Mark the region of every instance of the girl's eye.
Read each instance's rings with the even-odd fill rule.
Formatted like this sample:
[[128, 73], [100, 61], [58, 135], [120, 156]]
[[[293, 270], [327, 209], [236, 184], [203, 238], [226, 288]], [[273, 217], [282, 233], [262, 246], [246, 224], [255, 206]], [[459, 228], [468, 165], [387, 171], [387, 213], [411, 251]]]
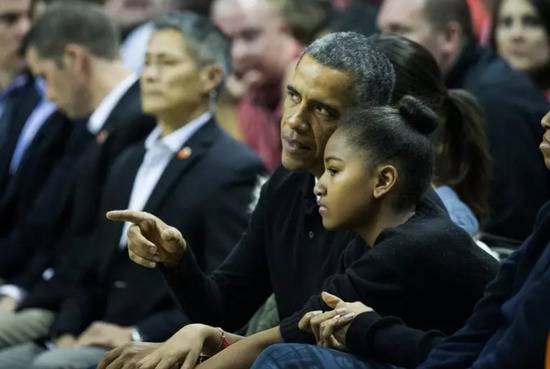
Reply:
[[331, 177], [337, 174], [337, 170], [336, 170], [332, 168], [327, 168], [326, 170], [327, 172]]

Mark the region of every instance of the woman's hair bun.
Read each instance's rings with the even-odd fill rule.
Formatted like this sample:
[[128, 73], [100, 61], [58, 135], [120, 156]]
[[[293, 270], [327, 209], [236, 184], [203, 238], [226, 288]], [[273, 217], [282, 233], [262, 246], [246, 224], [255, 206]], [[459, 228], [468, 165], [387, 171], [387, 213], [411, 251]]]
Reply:
[[405, 95], [398, 101], [397, 106], [399, 113], [404, 119], [408, 125], [420, 133], [426, 135], [430, 134], [437, 128], [438, 122], [438, 118], [435, 112], [416, 98], [409, 95]]

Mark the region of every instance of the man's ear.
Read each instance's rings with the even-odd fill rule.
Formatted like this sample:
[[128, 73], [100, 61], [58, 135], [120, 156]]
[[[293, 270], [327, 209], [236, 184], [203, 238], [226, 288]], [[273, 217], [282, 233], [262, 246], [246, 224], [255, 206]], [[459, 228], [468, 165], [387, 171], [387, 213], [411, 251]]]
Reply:
[[201, 88], [203, 95], [208, 95], [210, 92], [218, 87], [222, 81], [223, 77], [223, 71], [221, 66], [217, 64], [210, 64], [203, 67], [200, 72], [200, 78], [202, 86]]
[[378, 199], [386, 195], [395, 185], [397, 183], [398, 173], [397, 169], [392, 165], [385, 165], [377, 168], [377, 181], [375, 186], [373, 190], [373, 198]]
[[88, 50], [81, 46], [73, 43], [69, 43], [65, 46], [62, 59], [65, 67], [71, 69], [77, 73], [88, 74], [90, 67], [90, 58]]

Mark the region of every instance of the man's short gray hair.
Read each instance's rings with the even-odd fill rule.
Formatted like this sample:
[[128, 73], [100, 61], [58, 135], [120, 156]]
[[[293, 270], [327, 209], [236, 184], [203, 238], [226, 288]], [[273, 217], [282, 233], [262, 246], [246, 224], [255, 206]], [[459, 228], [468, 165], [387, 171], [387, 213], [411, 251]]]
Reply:
[[354, 84], [354, 102], [364, 108], [371, 106], [378, 106], [390, 104], [395, 82], [395, 74], [392, 64], [385, 55], [378, 50], [369, 37], [353, 32], [338, 32], [329, 34], [315, 41], [305, 49], [304, 53], [315, 59], [319, 64], [351, 74]]
[[224, 34], [207, 18], [191, 12], [186, 11], [170, 13], [156, 18], [153, 22], [154, 30], [173, 29], [181, 32], [184, 38], [186, 49], [194, 59], [198, 65], [202, 66], [214, 63], [221, 66], [225, 76], [229, 75], [231, 66], [230, 59], [230, 42]]

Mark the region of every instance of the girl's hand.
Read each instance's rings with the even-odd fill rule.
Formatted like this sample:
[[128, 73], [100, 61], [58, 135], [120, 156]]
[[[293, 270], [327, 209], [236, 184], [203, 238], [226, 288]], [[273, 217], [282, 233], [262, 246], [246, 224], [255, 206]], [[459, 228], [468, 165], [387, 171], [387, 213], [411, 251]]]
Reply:
[[308, 312], [304, 315], [298, 324], [300, 329], [313, 334], [318, 345], [342, 350], [346, 350], [346, 334], [353, 319], [359, 314], [374, 310], [360, 302], [346, 303], [338, 297], [324, 291], [321, 296], [324, 302], [330, 307], [335, 309], [327, 312], [317, 311]]

